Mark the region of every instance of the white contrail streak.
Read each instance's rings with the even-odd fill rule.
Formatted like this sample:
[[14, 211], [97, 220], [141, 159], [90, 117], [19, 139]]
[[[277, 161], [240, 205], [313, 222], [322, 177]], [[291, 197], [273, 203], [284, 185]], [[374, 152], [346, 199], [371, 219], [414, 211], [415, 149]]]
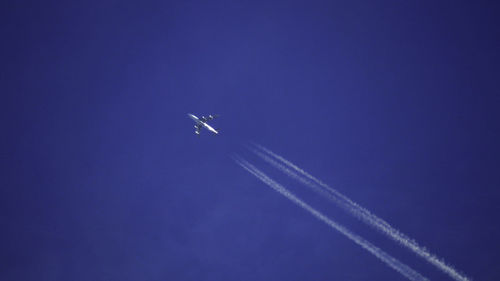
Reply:
[[298, 180], [307, 186], [326, 197], [348, 212], [357, 217], [367, 224], [380, 231], [390, 238], [399, 243], [427, 261], [457, 281], [469, 281], [472, 280], [460, 273], [450, 265], [446, 264], [443, 260], [432, 254], [426, 249], [404, 234], [397, 230], [384, 220], [371, 213], [366, 209], [360, 206], [336, 190], [311, 175], [283, 157], [260, 145], [254, 144], [258, 149], [248, 148], [264, 160], [291, 177]]
[[400, 261], [386, 253], [361, 237], [355, 234], [343, 226], [330, 219], [303, 201], [284, 187], [273, 180], [254, 166], [243, 159], [236, 157], [233, 159], [242, 167], [266, 184], [308, 212], [334, 229], [338, 231], [363, 248], [374, 255], [383, 262], [409, 279], [413, 281], [422, 281], [429, 280], [408, 266], [400, 262]]

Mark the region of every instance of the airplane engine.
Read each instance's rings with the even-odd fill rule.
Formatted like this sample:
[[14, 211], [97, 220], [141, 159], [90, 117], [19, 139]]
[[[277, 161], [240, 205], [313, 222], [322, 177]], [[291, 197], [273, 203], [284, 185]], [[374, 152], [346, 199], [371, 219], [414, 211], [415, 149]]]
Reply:
[[197, 128], [199, 126], [195, 125], [194, 128]]

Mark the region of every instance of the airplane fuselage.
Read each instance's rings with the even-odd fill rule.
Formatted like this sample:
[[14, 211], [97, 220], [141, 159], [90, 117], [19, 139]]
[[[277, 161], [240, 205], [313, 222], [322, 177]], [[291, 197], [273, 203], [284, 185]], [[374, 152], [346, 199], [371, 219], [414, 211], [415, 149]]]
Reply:
[[196, 122], [197, 125], [202, 126], [208, 130], [214, 133], [214, 134], [218, 134], [218, 131], [216, 130], [205, 122], [199, 119], [199, 118], [192, 114], [188, 114], [188, 115], [192, 120]]

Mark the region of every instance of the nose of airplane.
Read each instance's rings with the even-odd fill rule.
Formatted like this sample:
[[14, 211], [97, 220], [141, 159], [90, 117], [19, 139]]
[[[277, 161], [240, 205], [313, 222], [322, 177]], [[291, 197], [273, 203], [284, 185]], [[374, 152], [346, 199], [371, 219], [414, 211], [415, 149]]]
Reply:
[[199, 122], [199, 120], [195, 115], [188, 113], [188, 115], [187, 113], [188, 117], [190, 117], [193, 121], [198, 122]]

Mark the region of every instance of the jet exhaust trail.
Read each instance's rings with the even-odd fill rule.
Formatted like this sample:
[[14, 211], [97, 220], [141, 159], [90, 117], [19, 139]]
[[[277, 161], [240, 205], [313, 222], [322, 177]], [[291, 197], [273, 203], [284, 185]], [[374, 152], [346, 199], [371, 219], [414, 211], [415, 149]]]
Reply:
[[300, 207], [307, 211], [318, 219], [322, 221], [332, 228], [338, 231], [357, 244], [375, 256], [390, 267], [397, 271], [410, 280], [414, 281], [429, 280], [408, 266], [400, 262], [400, 261], [386, 253], [366, 240], [352, 232], [343, 226], [330, 219], [303, 201], [284, 187], [270, 178], [265, 174], [247, 161], [237, 156], [233, 158], [236, 163], [263, 182]]
[[460, 281], [469, 281], [472, 280], [456, 271], [452, 266], [447, 264], [441, 259], [432, 254], [423, 247], [419, 245], [412, 239], [397, 230], [388, 223], [357, 204], [338, 191], [311, 175], [283, 157], [260, 145], [254, 143], [253, 145], [258, 149], [248, 148], [261, 158], [289, 176], [298, 180], [330, 200], [365, 223], [380, 231], [393, 240], [404, 246], [442, 271], [455, 280]]

